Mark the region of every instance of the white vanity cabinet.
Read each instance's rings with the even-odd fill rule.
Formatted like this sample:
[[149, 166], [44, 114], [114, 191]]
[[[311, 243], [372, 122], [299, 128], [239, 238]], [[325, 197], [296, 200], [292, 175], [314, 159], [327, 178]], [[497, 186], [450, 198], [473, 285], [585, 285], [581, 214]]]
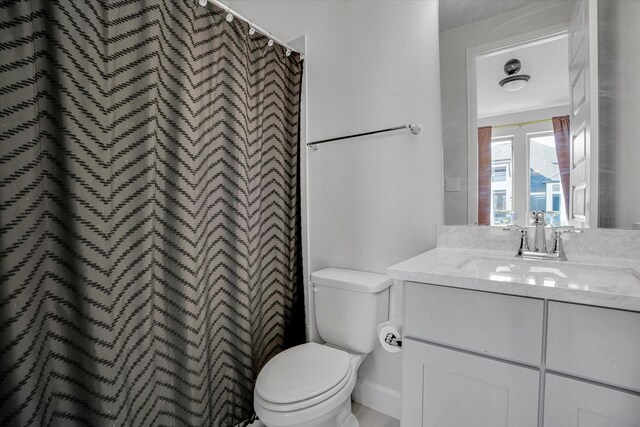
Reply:
[[627, 311], [550, 301], [548, 308], [547, 369], [635, 391], [640, 392], [640, 313]]
[[447, 426], [500, 427], [514, 426], [523, 427], [536, 427], [538, 417], [538, 398], [539, 374], [537, 370], [445, 348], [405, 338], [403, 346], [406, 356], [403, 361], [404, 369], [402, 426], [443, 427]]
[[404, 329], [405, 335], [423, 340], [536, 366], [541, 364], [544, 307], [543, 300], [439, 286], [433, 286], [408, 282], [405, 289], [406, 296]]
[[538, 426], [555, 427], [640, 427], [640, 312], [620, 310], [421, 283], [405, 282], [405, 315], [403, 349], [403, 388], [402, 427], [459, 427]]
[[582, 427], [640, 427], [640, 395], [626, 392], [548, 373], [546, 374], [544, 416], [544, 427], [565, 427], [569, 426]]
[[640, 313], [628, 311], [550, 301], [548, 307], [548, 324], [544, 416], [544, 425], [550, 427], [574, 426], [579, 427], [640, 427], [640, 358]]
[[540, 374], [538, 367], [541, 363], [544, 303], [540, 300], [408, 282], [405, 287], [405, 329], [403, 369], [403, 402], [402, 425], [409, 427], [470, 427], [537, 427]]

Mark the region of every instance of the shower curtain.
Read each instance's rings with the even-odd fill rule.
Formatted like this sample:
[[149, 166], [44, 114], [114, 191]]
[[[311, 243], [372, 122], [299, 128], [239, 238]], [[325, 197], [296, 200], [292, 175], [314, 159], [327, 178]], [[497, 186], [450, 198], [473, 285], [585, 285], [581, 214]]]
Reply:
[[283, 46], [267, 46], [268, 40], [237, 19], [229, 23], [215, 6], [200, 7], [192, 0], [121, 0], [117, 1], [25, 0], [0, 3], [0, 425], [232, 426], [251, 418], [253, 385], [260, 368], [281, 349], [304, 340], [299, 193], [299, 117], [302, 63], [298, 54], [286, 56]]

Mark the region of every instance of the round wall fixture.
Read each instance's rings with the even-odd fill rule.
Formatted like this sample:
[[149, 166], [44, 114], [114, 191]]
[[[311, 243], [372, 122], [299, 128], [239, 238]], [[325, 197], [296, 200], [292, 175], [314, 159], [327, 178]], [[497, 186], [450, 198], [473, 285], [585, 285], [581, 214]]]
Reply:
[[504, 90], [512, 92], [520, 90], [525, 87], [527, 83], [531, 77], [525, 74], [517, 75], [521, 68], [521, 62], [516, 59], [511, 59], [505, 63], [503, 68], [505, 73], [507, 77], [501, 80], [499, 84]]

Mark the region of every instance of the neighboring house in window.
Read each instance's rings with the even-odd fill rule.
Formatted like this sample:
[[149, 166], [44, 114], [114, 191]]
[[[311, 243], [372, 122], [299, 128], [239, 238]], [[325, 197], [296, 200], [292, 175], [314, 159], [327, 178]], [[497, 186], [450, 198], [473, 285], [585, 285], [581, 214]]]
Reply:
[[556, 151], [555, 147], [539, 143], [530, 143], [529, 166], [529, 181], [530, 185], [529, 192], [529, 211], [543, 211], [547, 212], [547, 222], [552, 225], [561, 226], [561, 200], [560, 177]]
[[512, 139], [497, 138], [492, 140], [491, 157], [492, 155], [491, 192], [492, 199], [491, 208], [491, 225], [510, 224], [513, 220], [513, 166]]

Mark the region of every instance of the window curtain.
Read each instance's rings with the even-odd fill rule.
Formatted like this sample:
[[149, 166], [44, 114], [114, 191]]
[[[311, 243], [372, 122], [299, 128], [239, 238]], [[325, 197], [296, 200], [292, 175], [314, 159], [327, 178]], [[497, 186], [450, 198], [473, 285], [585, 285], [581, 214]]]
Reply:
[[114, 2], [63, 0], [21, 0], [0, 4], [0, 322], [0, 425], [22, 426], [33, 425], [152, 426], [165, 425], [234, 426], [252, 417], [253, 384], [261, 367], [281, 349], [304, 340], [299, 195], [299, 120], [302, 62], [297, 53], [286, 58], [283, 46], [268, 47], [266, 37], [249, 34], [249, 26], [237, 19], [228, 24], [222, 11], [213, 6], [199, 7], [194, 0], [154, 0]]
[[491, 225], [491, 160], [491, 148], [492, 130], [491, 126], [478, 127], [478, 225]]
[[566, 210], [567, 219], [569, 219], [570, 187], [570, 119], [568, 115], [566, 116], [561, 116], [553, 117], [552, 120], [557, 157]]

